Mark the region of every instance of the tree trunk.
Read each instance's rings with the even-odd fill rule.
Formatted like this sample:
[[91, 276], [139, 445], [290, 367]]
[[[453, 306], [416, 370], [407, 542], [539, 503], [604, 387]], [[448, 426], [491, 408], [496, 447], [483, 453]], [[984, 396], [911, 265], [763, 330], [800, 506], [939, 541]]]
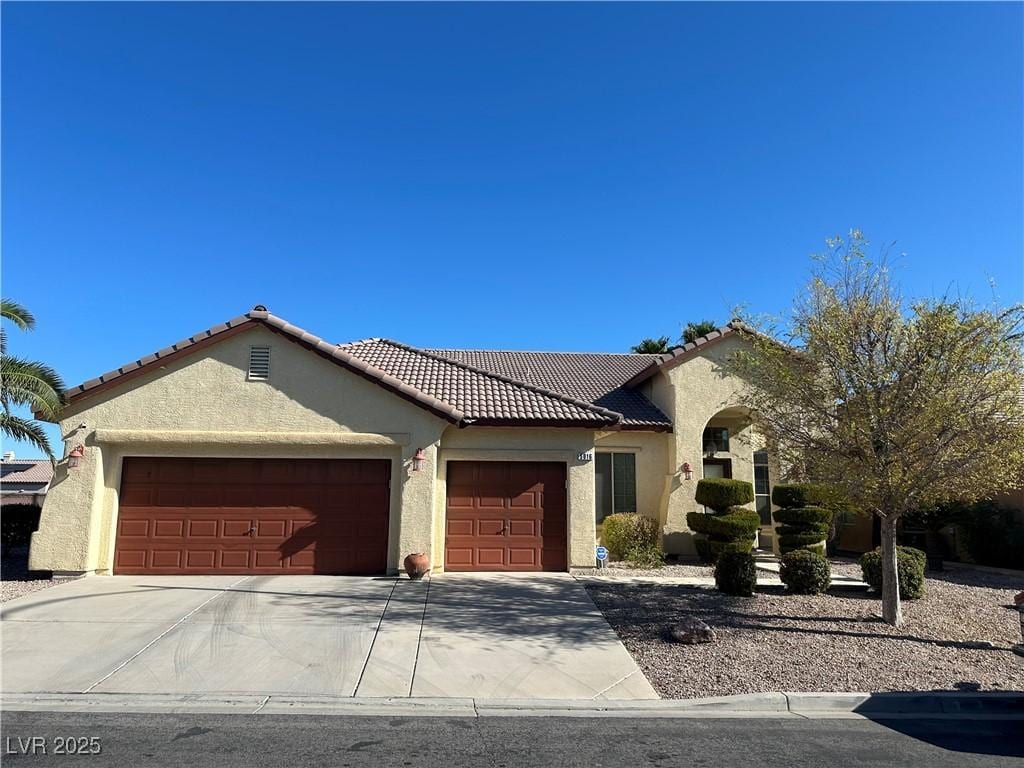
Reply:
[[882, 612], [884, 621], [897, 627], [901, 624], [902, 618], [899, 591], [896, 540], [896, 519], [888, 516], [881, 520], [882, 588]]

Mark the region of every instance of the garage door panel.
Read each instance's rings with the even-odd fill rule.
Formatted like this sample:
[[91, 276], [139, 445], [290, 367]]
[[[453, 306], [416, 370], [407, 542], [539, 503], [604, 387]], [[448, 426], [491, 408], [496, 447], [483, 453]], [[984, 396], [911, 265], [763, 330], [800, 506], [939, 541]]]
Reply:
[[[116, 573], [380, 573], [387, 567], [389, 460], [256, 460], [128, 458], [123, 467], [114, 569]], [[351, 484], [325, 480], [330, 476], [354, 478]], [[289, 464], [289, 469], [269, 468], [279, 461]], [[173, 506], [153, 503], [173, 499]], [[162, 465], [175, 465], [170, 471]]]
[[154, 521], [152, 537], [157, 538], [181, 538], [183, 534], [185, 521], [181, 519], [176, 520], [170, 519], [158, 519]]
[[455, 571], [478, 570], [548, 570], [563, 571], [567, 569], [565, 465], [557, 463], [511, 462], [449, 462], [445, 471], [448, 479], [447, 494], [445, 569]]
[[214, 519], [209, 520], [188, 520], [188, 525], [187, 536], [190, 538], [209, 538], [218, 536], [218, 521]]

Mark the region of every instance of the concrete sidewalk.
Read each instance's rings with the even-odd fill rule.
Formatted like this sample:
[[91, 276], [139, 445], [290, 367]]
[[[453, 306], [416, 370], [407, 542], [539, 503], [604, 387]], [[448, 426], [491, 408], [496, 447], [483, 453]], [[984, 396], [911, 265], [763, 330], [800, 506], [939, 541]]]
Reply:
[[312, 576], [92, 577], [54, 587], [4, 604], [0, 629], [4, 694], [255, 695], [259, 697], [454, 697], [500, 699], [657, 699], [655, 692], [582, 587], [567, 574], [450, 574], [415, 583], [404, 579]]

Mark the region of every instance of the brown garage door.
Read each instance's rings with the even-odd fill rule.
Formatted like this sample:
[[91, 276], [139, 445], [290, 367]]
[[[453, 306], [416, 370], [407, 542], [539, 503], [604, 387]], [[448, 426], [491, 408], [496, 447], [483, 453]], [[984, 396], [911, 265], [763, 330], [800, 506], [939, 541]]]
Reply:
[[210, 459], [200, 458], [125, 458], [123, 468], [113, 572], [120, 574], [366, 574], [384, 572], [387, 562], [390, 461], [381, 460]]
[[566, 480], [565, 464], [555, 463], [496, 462], [449, 462], [447, 466], [447, 496], [445, 570], [450, 571], [567, 571]]

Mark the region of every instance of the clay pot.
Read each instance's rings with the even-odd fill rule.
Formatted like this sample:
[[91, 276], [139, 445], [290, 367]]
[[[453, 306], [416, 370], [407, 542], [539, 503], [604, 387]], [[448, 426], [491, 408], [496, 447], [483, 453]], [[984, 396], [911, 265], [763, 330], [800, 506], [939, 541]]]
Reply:
[[423, 553], [413, 553], [406, 556], [404, 560], [404, 567], [410, 579], [415, 580], [422, 579], [430, 570], [430, 562], [428, 556]]

